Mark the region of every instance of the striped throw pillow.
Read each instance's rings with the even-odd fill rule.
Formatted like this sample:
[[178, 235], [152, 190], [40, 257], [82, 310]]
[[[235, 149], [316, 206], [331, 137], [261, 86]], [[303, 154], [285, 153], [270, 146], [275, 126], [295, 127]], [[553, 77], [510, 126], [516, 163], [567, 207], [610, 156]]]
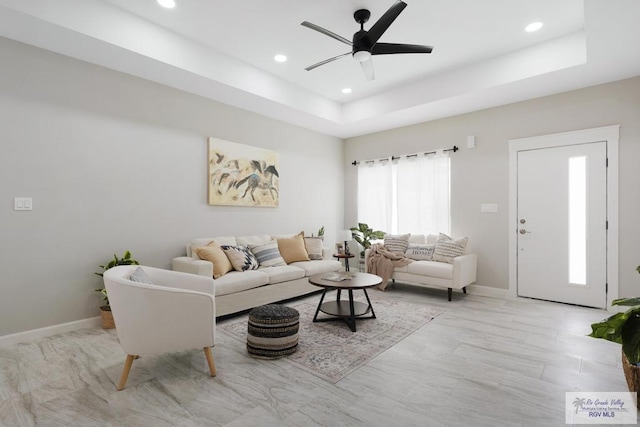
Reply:
[[454, 258], [465, 254], [468, 241], [468, 237], [454, 239], [442, 233], [441, 233], [435, 245], [435, 248], [432, 260], [441, 262], [452, 263]]
[[254, 255], [257, 259], [260, 267], [267, 267], [282, 266], [286, 264], [279, 251], [277, 241], [272, 241], [268, 243], [261, 245], [249, 245], [249, 248]]
[[396, 254], [403, 255], [406, 251], [408, 247], [408, 243], [410, 234], [396, 235], [385, 234], [384, 239], [384, 245], [387, 250]]

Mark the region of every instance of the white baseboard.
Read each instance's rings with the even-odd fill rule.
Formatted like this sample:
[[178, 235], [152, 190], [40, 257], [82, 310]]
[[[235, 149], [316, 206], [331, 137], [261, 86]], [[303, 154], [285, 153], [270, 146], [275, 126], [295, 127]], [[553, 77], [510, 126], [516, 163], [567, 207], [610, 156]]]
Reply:
[[516, 297], [507, 289], [495, 288], [493, 287], [478, 285], [471, 285], [467, 286], [468, 293], [484, 296], [499, 298], [503, 298]]
[[98, 315], [98, 317], [89, 318], [71, 322], [26, 331], [8, 335], [0, 336], [0, 346], [7, 346], [15, 344], [34, 340], [58, 334], [85, 328], [89, 328], [96, 327], [101, 325], [101, 319]]

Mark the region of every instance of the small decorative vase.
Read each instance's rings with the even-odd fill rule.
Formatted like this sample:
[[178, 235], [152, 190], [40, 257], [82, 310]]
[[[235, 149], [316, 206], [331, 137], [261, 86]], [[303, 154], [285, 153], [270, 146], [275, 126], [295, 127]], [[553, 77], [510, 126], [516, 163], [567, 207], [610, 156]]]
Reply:
[[631, 364], [623, 351], [622, 354], [622, 363], [626, 381], [630, 392], [637, 392], [637, 408], [640, 408], [640, 367]]

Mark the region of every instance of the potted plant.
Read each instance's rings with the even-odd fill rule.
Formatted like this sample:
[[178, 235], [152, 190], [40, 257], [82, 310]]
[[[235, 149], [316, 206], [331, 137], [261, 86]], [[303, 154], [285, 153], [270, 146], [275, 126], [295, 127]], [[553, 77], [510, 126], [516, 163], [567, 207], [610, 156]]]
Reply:
[[320, 239], [324, 240], [325, 227], [323, 226], [321, 226], [317, 233], [317, 237], [322, 238]]
[[[628, 298], [617, 299], [612, 302], [612, 305], [630, 307], [627, 311], [614, 314], [600, 322], [591, 325], [592, 329], [590, 336], [596, 338], [602, 338], [622, 345], [622, 358], [623, 368], [628, 386], [631, 392], [640, 392], [640, 297]], [[640, 274], [640, 265], [636, 269]], [[640, 393], [638, 393], [639, 398], [638, 403], [640, 403]]]
[[[116, 327], [113, 319], [106, 289], [104, 288], [99, 288], [94, 291], [99, 292], [103, 295], [104, 304], [100, 308], [102, 327], [105, 329], [111, 329]], [[131, 252], [127, 250], [120, 259], [115, 253], [112, 260], [105, 265], [100, 265], [102, 272], [96, 272], [95, 274], [102, 277], [105, 271], [109, 270], [109, 269], [119, 265], [139, 265], [138, 261], [132, 258]]]
[[358, 223], [358, 227], [351, 227], [352, 236], [357, 243], [362, 246], [363, 250], [360, 253], [360, 259], [364, 261], [364, 253], [366, 249], [370, 248], [372, 240], [383, 239], [385, 232], [381, 231], [375, 231], [371, 228], [365, 223]]

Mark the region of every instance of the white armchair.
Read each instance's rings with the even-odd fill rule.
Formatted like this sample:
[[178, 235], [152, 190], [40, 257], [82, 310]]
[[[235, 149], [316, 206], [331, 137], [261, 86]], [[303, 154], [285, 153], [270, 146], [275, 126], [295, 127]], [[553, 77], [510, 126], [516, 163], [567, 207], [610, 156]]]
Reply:
[[121, 346], [127, 355], [119, 384], [118, 390], [124, 389], [134, 359], [141, 355], [150, 355], [199, 348], [204, 349], [211, 376], [216, 376], [216, 371], [211, 350], [215, 343], [215, 328], [216, 330], [214, 283], [213, 278], [143, 266], [141, 266], [151, 283], [142, 283], [129, 280], [130, 275], [136, 270], [137, 266], [118, 266], [105, 271], [103, 277]]

